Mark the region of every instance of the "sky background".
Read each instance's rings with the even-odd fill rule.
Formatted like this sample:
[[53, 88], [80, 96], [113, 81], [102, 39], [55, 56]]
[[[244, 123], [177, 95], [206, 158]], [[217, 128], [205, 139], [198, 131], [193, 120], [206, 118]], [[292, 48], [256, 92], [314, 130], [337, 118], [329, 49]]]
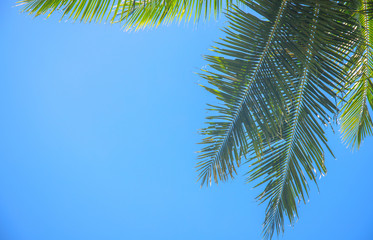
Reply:
[[[235, 180], [207, 188], [199, 188], [195, 166], [199, 139], [198, 130], [204, 126], [206, 104], [215, 100], [197, 84], [205, 82], [195, 74], [207, 64], [202, 57], [223, 34], [220, 30], [226, 22], [224, 18], [195, 26], [183, 24], [130, 33], [122, 31], [120, 25], [59, 22], [57, 16], [46, 20], [44, 15], [35, 19], [20, 12], [20, 8], [14, 7], [15, 1], [0, 1], [0, 85], [0, 240], [17, 240], [191, 240], [260, 240], [265, 205], [259, 207], [254, 198], [260, 192], [250, 184], [246, 184], [244, 174], [248, 168], [243, 166]], [[328, 174], [319, 181], [320, 195], [313, 186], [309, 203], [299, 205], [300, 220], [292, 227], [287, 225], [283, 240], [373, 239], [373, 138], [367, 139], [359, 152], [351, 152], [341, 142], [338, 133], [328, 135], [337, 160], [329, 156], [326, 161]]]

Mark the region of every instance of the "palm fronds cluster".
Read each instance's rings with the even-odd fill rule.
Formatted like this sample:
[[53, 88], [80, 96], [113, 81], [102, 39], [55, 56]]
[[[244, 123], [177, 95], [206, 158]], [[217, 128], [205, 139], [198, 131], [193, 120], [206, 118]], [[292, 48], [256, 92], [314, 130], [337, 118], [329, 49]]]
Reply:
[[316, 182], [317, 176], [326, 173], [325, 155], [332, 152], [327, 143], [324, 126], [330, 126], [335, 118], [341, 125], [342, 139], [354, 149], [358, 149], [366, 136], [372, 135], [373, 123], [370, 115], [373, 104], [373, 48], [373, 3], [367, 0], [245, 0], [235, 1], [207, 0], [23, 0], [24, 10], [35, 15], [50, 14], [57, 10], [62, 11], [62, 16], [83, 21], [99, 21], [105, 18], [111, 22], [122, 22], [128, 28], [140, 28], [157, 25], [163, 22], [193, 18], [197, 20], [202, 16], [216, 15], [225, 5], [229, 24], [223, 31], [226, 36], [206, 59], [211, 69], [199, 74], [207, 81], [203, 87], [219, 100], [218, 105], [208, 105], [210, 114], [207, 118], [207, 125], [201, 132], [204, 137], [197, 167], [201, 184], [206, 185], [235, 177], [237, 167], [248, 162], [248, 180], [263, 189], [257, 198], [259, 202], [267, 204], [263, 232], [264, 239], [271, 239], [275, 233], [283, 232], [286, 218], [292, 223], [298, 216], [298, 202], [307, 200], [310, 188], [309, 181]]
[[112, 23], [123, 22], [126, 29], [139, 29], [147, 27], [155, 27], [162, 23], [170, 23], [174, 21], [189, 20], [192, 18], [197, 22], [201, 16], [208, 17], [215, 15], [222, 11], [223, 6], [230, 6], [233, 0], [141, 0], [22, 0], [18, 3], [24, 6], [24, 11], [37, 16], [43, 14], [47, 14], [48, 18], [53, 13], [57, 11], [62, 13], [61, 19], [66, 18], [83, 22], [99, 22], [103, 21]]

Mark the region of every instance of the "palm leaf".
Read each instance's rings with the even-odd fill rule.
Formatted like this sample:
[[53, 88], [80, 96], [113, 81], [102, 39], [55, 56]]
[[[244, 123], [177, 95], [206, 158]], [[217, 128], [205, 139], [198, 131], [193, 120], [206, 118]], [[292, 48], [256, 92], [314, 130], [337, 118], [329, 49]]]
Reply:
[[[202, 133], [209, 136], [202, 142], [208, 146], [201, 150], [203, 160], [199, 165], [201, 183], [209, 182], [213, 176], [215, 181], [227, 179], [239, 164], [242, 155], [251, 154], [251, 167], [249, 181], [259, 181], [256, 186], [266, 185], [263, 193], [257, 196], [261, 203], [268, 202], [263, 233], [265, 238], [270, 239], [276, 231], [278, 233], [284, 230], [284, 219], [286, 215], [292, 224], [297, 213], [297, 202], [308, 198], [309, 187], [307, 177], [316, 183], [316, 170], [323, 174], [327, 171], [324, 164], [325, 148], [330, 152], [322, 125], [327, 125], [337, 110], [331, 99], [335, 98], [338, 91], [342, 91], [346, 76], [343, 66], [352, 50], [352, 42], [357, 42], [356, 23], [351, 16], [353, 9], [349, 9], [350, 1], [316, 0], [306, 0], [288, 1], [256, 1], [257, 5], [252, 2], [246, 4], [256, 13], [250, 14], [236, 11], [229, 15], [232, 32], [227, 30], [228, 36], [222, 43], [225, 49], [215, 49], [225, 57], [208, 57], [214, 72], [207, 72], [204, 76], [214, 88], [207, 88], [210, 92], [214, 93], [223, 104], [212, 109], [220, 115], [211, 117], [214, 121], [208, 122], [209, 126]], [[264, 19], [253, 17], [260, 14]], [[258, 71], [261, 75], [252, 75]]]
[[292, 11], [300, 13], [308, 31], [304, 31], [300, 28], [294, 40], [305, 45], [305, 56], [297, 56], [303, 68], [293, 88], [295, 99], [288, 99], [290, 121], [284, 122], [282, 138], [273, 142], [271, 146], [267, 146], [260, 159], [254, 162], [252, 166], [250, 181], [261, 179], [258, 185], [267, 184], [263, 193], [257, 197], [262, 202], [268, 201], [264, 226], [264, 238], [271, 239], [274, 233], [284, 232], [284, 216], [286, 215], [292, 225], [294, 222], [294, 218], [298, 216], [297, 203], [303, 199], [304, 203], [308, 197], [309, 185], [307, 181], [307, 177], [316, 183], [316, 176], [317, 170], [321, 174], [326, 173], [324, 147], [330, 152], [324, 130], [322, 126], [328, 124], [333, 114], [338, 110], [330, 99], [336, 97], [335, 89], [342, 89], [342, 85], [345, 81], [345, 76], [342, 65], [351, 51], [351, 42], [356, 41], [357, 36], [353, 33], [356, 25], [350, 17], [350, 11], [344, 7], [349, 2], [337, 1], [297, 1], [298, 5]]
[[359, 13], [356, 15], [360, 23], [360, 28], [362, 36], [355, 53], [347, 66], [349, 70], [349, 74], [348, 79], [350, 80], [347, 86], [349, 90], [343, 99], [345, 103], [342, 109], [341, 120], [342, 139], [353, 148], [358, 149], [365, 137], [372, 134], [373, 123], [369, 111], [373, 106], [373, 86], [372, 82], [373, 72], [373, 60], [372, 55], [373, 51], [372, 47], [373, 41], [373, 22], [369, 12], [371, 9], [371, 3], [366, 0], [362, 0]]
[[219, 113], [208, 117], [208, 126], [200, 132], [206, 136], [201, 143], [206, 146], [200, 151], [199, 157], [200, 161], [197, 166], [202, 185], [211, 183], [213, 179], [217, 184], [219, 180], [225, 180], [234, 175], [236, 166], [239, 166], [242, 156], [249, 152], [249, 147], [260, 155], [262, 141], [268, 141], [279, 134], [281, 128], [275, 123], [284, 117], [282, 115], [285, 110], [282, 104], [283, 93], [291, 94], [285, 86], [285, 82], [291, 82], [297, 67], [289, 53], [298, 51], [286, 37], [293, 30], [287, 26], [293, 19], [286, 6], [288, 1], [275, 1], [265, 0], [261, 1], [245, 1], [245, 5], [249, 7], [265, 18], [263, 19], [234, 7], [227, 15], [231, 25], [224, 30], [228, 36], [214, 51], [225, 57], [206, 56], [213, 71], [207, 71], [201, 76], [208, 80], [210, 86], [204, 87], [224, 103], [218, 106], [210, 106], [210, 111]]
[[127, 29], [138, 29], [148, 26], [152, 27], [157, 26], [161, 23], [168, 23], [174, 21], [189, 20], [193, 15], [195, 22], [202, 16], [208, 17], [212, 14], [217, 15], [222, 9], [224, 3], [228, 8], [232, 2], [232, 0], [201, 0], [21, 0], [19, 3], [24, 6], [24, 11], [37, 16], [46, 13], [48, 17], [56, 11], [62, 12], [62, 19], [64, 17], [85, 22], [97, 21], [100, 22], [105, 19], [105, 21], [116, 22], [123, 22]]

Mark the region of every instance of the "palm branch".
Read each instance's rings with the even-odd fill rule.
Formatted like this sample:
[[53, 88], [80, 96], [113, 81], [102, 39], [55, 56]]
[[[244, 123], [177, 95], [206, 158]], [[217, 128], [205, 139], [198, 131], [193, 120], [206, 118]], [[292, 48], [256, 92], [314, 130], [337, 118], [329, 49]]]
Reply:
[[344, 97], [344, 105], [342, 109], [342, 113], [340, 118], [341, 122], [342, 137], [345, 142], [353, 148], [359, 148], [362, 142], [367, 135], [372, 135], [373, 123], [370, 114], [370, 110], [373, 106], [373, 83], [372, 79], [373, 75], [373, 60], [372, 56], [373, 50], [373, 21], [371, 17], [372, 2], [366, 0], [362, 0], [360, 6], [360, 11], [356, 15], [359, 21], [360, 25], [359, 25], [362, 36], [356, 49], [355, 53], [351, 58], [347, 67], [349, 70], [347, 90], [349, 89], [347, 93]]
[[236, 167], [241, 163], [241, 157], [248, 153], [249, 147], [254, 150], [256, 154], [260, 155], [262, 142], [267, 141], [279, 134], [280, 128], [276, 123], [284, 116], [280, 115], [285, 111], [282, 104], [283, 100], [282, 91], [291, 94], [286, 87], [286, 83], [294, 81], [296, 67], [289, 52], [299, 51], [287, 37], [287, 31], [292, 31], [287, 25], [292, 15], [286, 15], [286, 1], [261, 1], [260, 5], [247, 0], [244, 4], [268, 19], [262, 19], [252, 14], [243, 11], [236, 7], [227, 14], [230, 25], [225, 31], [228, 36], [220, 45], [226, 48], [217, 48], [213, 51], [225, 56], [207, 56], [206, 58], [215, 72], [207, 71], [201, 76], [207, 79], [212, 87], [204, 87], [217, 96], [217, 98], [224, 103], [219, 106], [212, 106], [210, 110], [219, 114], [208, 118], [207, 127], [200, 132], [206, 136], [200, 144], [207, 145], [200, 151], [199, 162], [197, 166], [200, 173], [199, 178], [203, 184], [211, 183], [212, 178], [216, 183], [220, 180], [226, 180], [229, 176], [233, 177]]
[[46, 13], [48, 17], [56, 11], [62, 12], [62, 18], [69, 18], [86, 22], [96, 21], [100, 22], [104, 20], [112, 23], [117, 22], [123, 22], [126, 29], [138, 29], [148, 26], [152, 27], [157, 26], [161, 23], [166, 23], [174, 21], [189, 20], [192, 16], [196, 22], [202, 16], [208, 17], [212, 14], [216, 15], [221, 12], [224, 4], [229, 7], [232, 2], [232, 0], [201, 0], [21, 0], [19, 3], [24, 6], [24, 11], [37, 16]]
[[[215, 51], [225, 56], [207, 57], [215, 71], [204, 76], [215, 89], [208, 89], [222, 101], [222, 105], [213, 109], [219, 113], [203, 132], [207, 136], [203, 142], [206, 146], [201, 152], [202, 162], [198, 164], [203, 185], [212, 178], [224, 180], [234, 172], [235, 167], [239, 165], [241, 156], [238, 152], [252, 155], [250, 160], [251, 166], [249, 181], [258, 180], [257, 186], [266, 184], [264, 191], [257, 197], [261, 203], [268, 202], [264, 224], [264, 237], [270, 240], [275, 232], [279, 233], [284, 230], [284, 215], [293, 223], [297, 214], [297, 202], [308, 198], [309, 187], [306, 176], [316, 183], [316, 171], [325, 174], [325, 149], [330, 152], [323, 127], [329, 123], [337, 109], [331, 98], [335, 98], [338, 91], [342, 91], [346, 80], [346, 73], [343, 66], [346, 59], [352, 51], [352, 43], [357, 40], [356, 22], [352, 19], [348, 1], [335, 1], [327, 0], [309, 1], [305, 0], [291, 1], [280, 1], [251, 1], [246, 3], [255, 13], [253, 14], [235, 11], [229, 13], [230, 25], [227, 31], [228, 37], [221, 42], [224, 49], [219, 48]], [[262, 133], [264, 137], [262, 142], [257, 139]], [[265, 110], [258, 116], [257, 109]], [[277, 91], [281, 96], [277, 96], [271, 91]], [[253, 15], [262, 15], [264, 20]], [[270, 123], [264, 125], [263, 120]], [[256, 71], [263, 74], [255, 75]]]

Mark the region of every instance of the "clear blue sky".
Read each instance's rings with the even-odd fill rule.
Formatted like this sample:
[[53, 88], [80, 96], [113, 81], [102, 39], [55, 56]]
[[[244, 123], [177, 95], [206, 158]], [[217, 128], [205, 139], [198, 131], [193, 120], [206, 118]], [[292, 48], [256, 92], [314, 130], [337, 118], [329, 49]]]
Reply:
[[[206, 104], [214, 99], [197, 84], [202, 81], [195, 73], [207, 63], [202, 58], [214, 41], [223, 36], [219, 29], [224, 26], [225, 19], [198, 24], [198, 27], [177, 25], [133, 33], [122, 32], [118, 25], [58, 22], [58, 16], [45, 20], [45, 16], [34, 19], [19, 12], [20, 8], [12, 7], [16, 1], [0, 1], [0, 24], [1, 28], [0, 49], [0, 135], [0, 240], [194, 240], [259, 240], [265, 207], [256, 204], [254, 197], [260, 192], [244, 182], [245, 165], [235, 180], [216, 186], [201, 189], [196, 181], [195, 163], [200, 137], [196, 132], [203, 126]], [[353, 153], [340, 143], [339, 134], [328, 137], [338, 159], [327, 158], [328, 175], [319, 181], [320, 195], [314, 186], [308, 205], [300, 204], [300, 218], [294, 228], [287, 226], [283, 240], [331, 240], [373, 240], [373, 139], [368, 139], [359, 152]]]

